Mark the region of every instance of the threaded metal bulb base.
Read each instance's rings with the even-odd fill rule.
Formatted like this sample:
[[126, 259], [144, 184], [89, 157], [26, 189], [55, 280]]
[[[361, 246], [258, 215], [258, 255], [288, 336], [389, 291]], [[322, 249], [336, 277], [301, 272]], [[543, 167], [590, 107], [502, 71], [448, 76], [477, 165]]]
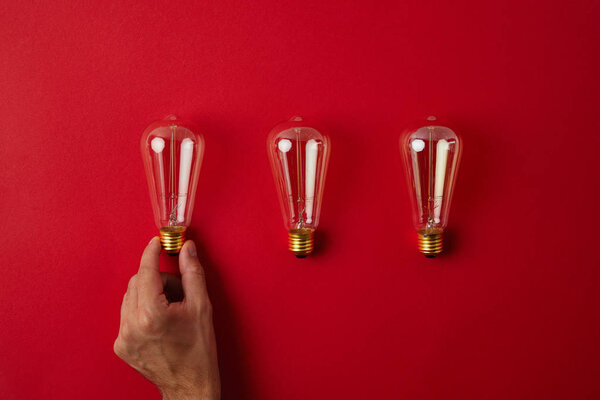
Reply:
[[177, 255], [181, 249], [185, 241], [185, 236], [186, 226], [168, 226], [160, 228], [160, 241], [163, 249], [167, 254], [172, 255]]
[[289, 231], [288, 236], [289, 250], [294, 253], [295, 256], [299, 258], [303, 258], [312, 253], [314, 246], [314, 229], [306, 228], [301, 228], [299, 229], [293, 229]]
[[439, 228], [433, 229], [422, 229], [417, 231], [418, 241], [418, 245], [419, 251], [427, 257], [433, 258], [437, 255], [442, 252], [443, 248], [443, 230]]

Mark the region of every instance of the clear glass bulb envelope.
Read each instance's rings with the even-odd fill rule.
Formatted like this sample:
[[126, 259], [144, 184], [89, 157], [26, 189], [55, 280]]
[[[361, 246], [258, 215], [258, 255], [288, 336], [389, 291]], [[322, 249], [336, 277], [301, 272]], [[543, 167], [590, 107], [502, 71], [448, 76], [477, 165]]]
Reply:
[[424, 125], [405, 131], [400, 140], [400, 149], [404, 159], [409, 192], [412, 204], [414, 225], [418, 235], [419, 249], [427, 256], [434, 256], [442, 251], [442, 234], [447, 225], [451, 201], [462, 149], [462, 142], [456, 132], [447, 127], [440, 125], [435, 117], [429, 117]]
[[160, 231], [161, 242], [166, 252], [170, 254], [177, 254], [185, 239], [185, 232], [191, 221], [195, 195], [205, 146], [203, 137], [190, 124], [179, 120], [172, 115], [163, 120], [152, 123], [143, 133], [141, 141], [141, 151], [146, 173], [152, 207], [156, 226]]
[[313, 249], [313, 232], [318, 226], [330, 148], [328, 137], [315, 128], [310, 126], [301, 117], [295, 117], [278, 125], [271, 130], [267, 140], [267, 149], [276, 186], [285, 226], [288, 231], [289, 248], [297, 257], [303, 257], [311, 253]]

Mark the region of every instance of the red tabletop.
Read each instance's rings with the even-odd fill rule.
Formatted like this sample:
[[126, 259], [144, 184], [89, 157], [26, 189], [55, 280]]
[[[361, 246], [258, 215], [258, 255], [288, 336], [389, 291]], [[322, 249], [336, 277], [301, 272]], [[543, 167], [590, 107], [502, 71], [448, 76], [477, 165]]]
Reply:
[[[172, 113], [201, 127], [207, 143], [190, 236], [198, 242], [214, 307], [224, 399], [591, 399], [600, 397], [598, 208], [600, 143], [599, 8], [595, 1], [471, 1], [432, 2], [238, 1], [143, 2], [4, 2], [0, 7], [0, 217], [2, 222], [0, 312], [0, 399], [158, 399], [156, 389], [112, 353], [122, 296], [146, 243], [156, 233], [139, 148], [141, 132], [151, 122]], [[277, 122], [299, 114], [328, 129], [332, 148], [315, 254], [299, 261], [290, 254], [265, 148], [266, 134]], [[451, 122], [465, 142], [447, 236], [448, 253], [432, 260], [417, 254], [398, 138], [402, 128], [432, 113]]]

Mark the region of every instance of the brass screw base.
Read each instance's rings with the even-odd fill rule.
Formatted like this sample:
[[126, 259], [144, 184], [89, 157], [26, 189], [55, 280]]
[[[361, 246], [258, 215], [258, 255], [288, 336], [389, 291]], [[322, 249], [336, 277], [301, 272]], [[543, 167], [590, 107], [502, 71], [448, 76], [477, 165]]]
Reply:
[[442, 229], [438, 228], [433, 229], [422, 229], [417, 231], [418, 241], [418, 245], [419, 251], [427, 257], [433, 258], [438, 254], [442, 252], [443, 246], [443, 242]]
[[289, 250], [294, 253], [295, 256], [299, 258], [303, 258], [312, 253], [314, 246], [314, 229], [306, 228], [301, 228], [299, 229], [294, 229], [290, 230], [288, 234]]
[[185, 241], [185, 236], [186, 226], [169, 226], [160, 228], [160, 241], [163, 249], [167, 254], [172, 255], [177, 255], [182, 247]]

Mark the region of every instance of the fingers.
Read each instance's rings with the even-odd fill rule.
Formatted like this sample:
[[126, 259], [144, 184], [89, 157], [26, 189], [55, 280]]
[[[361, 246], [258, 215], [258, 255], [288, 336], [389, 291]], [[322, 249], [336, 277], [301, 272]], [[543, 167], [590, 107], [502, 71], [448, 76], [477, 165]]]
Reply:
[[136, 273], [130, 278], [127, 289], [124, 295], [121, 307], [121, 314], [119, 332], [117, 337], [113, 345], [113, 350], [115, 354], [123, 360], [127, 360], [127, 354], [125, 350], [124, 340], [125, 341], [130, 338], [131, 332], [135, 330], [135, 324], [137, 317], [137, 287], [136, 282], [138, 277]]
[[120, 330], [123, 330], [127, 322], [131, 320], [133, 316], [137, 315], [138, 298], [137, 289], [136, 285], [137, 275], [133, 275], [129, 280], [128, 287], [123, 299], [121, 307], [120, 324]]
[[128, 284], [128, 288], [124, 298], [122, 311], [128, 312], [129, 310], [133, 310], [137, 309], [138, 304], [137, 281], [137, 275], [133, 275], [130, 279]]
[[157, 237], [154, 237], [148, 244], [144, 251], [142, 256], [138, 273], [138, 277], [136, 282], [138, 298], [138, 304], [151, 307], [158, 304], [162, 304], [161, 297], [163, 290], [163, 285], [159, 270], [160, 265], [159, 258], [161, 246]]
[[179, 256], [179, 266], [186, 304], [187, 303], [194, 307], [201, 308], [209, 304], [206, 288], [204, 271], [198, 259], [195, 245], [193, 241], [189, 240], [185, 242]]

